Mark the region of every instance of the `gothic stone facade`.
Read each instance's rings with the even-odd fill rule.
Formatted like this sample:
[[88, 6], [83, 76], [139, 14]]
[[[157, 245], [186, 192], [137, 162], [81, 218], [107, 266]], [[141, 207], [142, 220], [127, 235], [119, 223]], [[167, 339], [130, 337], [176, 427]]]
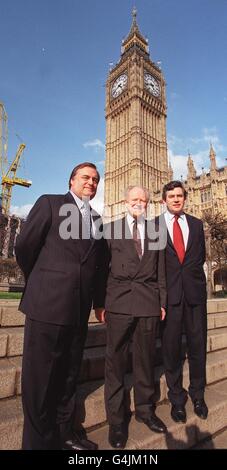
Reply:
[[200, 175], [197, 176], [193, 161], [190, 155], [189, 155], [187, 164], [188, 168], [187, 180], [183, 181], [188, 194], [185, 210], [193, 215], [197, 217], [202, 218], [205, 212], [209, 212], [213, 215], [220, 212], [223, 216], [227, 217], [227, 166], [220, 168], [217, 167], [216, 160], [216, 155], [212, 145], [210, 147], [210, 167], [209, 172], [204, 172]]

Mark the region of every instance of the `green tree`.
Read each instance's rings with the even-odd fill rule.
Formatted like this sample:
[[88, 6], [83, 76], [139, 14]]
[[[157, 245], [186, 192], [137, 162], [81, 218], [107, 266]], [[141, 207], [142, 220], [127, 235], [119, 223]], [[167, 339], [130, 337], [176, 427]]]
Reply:
[[208, 297], [211, 297], [212, 293], [212, 284], [211, 280], [212, 276], [212, 267], [215, 266], [221, 271], [224, 266], [226, 266], [227, 258], [227, 218], [223, 216], [220, 212], [215, 214], [209, 212], [205, 212], [203, 218], [205, 232], [206, 244], [206, 258], [208, 270], [207, 277], [208, 293]]

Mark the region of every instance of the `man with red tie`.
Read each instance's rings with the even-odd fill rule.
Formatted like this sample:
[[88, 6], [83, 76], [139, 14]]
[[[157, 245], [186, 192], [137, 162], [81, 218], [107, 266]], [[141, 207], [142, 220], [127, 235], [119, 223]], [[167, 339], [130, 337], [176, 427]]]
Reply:
[[171, 413], [172, 419], [176, 422], [187, 422], [185, 406], [187, 399], [187, 392], [183, 387], [182, 355], [181, 351], [183, 326], [186, 336], [190, 383], [188, 393], [194, 405], [194, 411], [201, 419], [207, 419], [208, 409], [204, 399], [204, 392], [206, 380], [206, 352], [207, 330], [206, 291], [206, 280], [203, 268], [205, 260], [205, 241], [202, 221], [183, 212], [187, 192], [180, 181], [172, 181], [164, 186], [162, 197], [167, 209], [164, 215], [167, 230], [166, 263], [167, 285], [168, 305], [163, 337], [163, 358], [168, 389], [168, 396], [172, 406]]

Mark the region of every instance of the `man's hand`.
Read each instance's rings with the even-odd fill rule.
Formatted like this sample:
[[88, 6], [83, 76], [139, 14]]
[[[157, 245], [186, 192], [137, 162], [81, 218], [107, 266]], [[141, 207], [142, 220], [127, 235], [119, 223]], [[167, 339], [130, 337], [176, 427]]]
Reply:
[[162, 322], [165, 318], [166, 316], [166, 310], [162, 307], [161, 306], [160, 318]]
[[103, 308], [97, 308], [93, 309], [95, 310], [95, 315], [97, 320], [101, 323], [105, 323], [105, 309]]

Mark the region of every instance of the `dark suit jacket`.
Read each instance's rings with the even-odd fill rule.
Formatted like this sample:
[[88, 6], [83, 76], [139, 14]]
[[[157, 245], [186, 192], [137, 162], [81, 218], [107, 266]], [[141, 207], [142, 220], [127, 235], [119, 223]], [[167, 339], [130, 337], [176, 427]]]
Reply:
[[[80, 314], [88, 314], [93, 301], [95, 306], [104, 306], [104, 286], [102, 281], [103, 271], [101, 265], [104, 239], [98, 240], [62, 239], [59, 234], [59, 226], [65, 218], [59, 215], [59, 210], [63, 204], [72, 204], [76, 210], [77, 220], [81, 226], [81, 214], [70, 192], [65, 195], [44, 195], [39, 198], [33, 207], [23, 228], [17, 239], [15, 248], [17, 261], [25, 276], [26, 284], [19, 309], [33, 319], [40, 321], [62, 325], [77, 324]], [[100, 226], [100, 218], [97, 213], [96, 218]]]
[[[189, 304], [203, 304], [206, 300], [206, 279], [203, 267], [205, 260], [205, 241], [202, 221], [191, 215], [185, 214], [186, 216], [189, 228], [189, 236], [184, 260], [182, 264], [180, 263], [169, 233], [167, 235], [166, 258], [167, 289], [168, 299], [168, 304], [174, 305], [180, 303], [183, 293]], [[159, 217], [163, 224], [164, 215], [163, 215]]]
[[[160, 316], [160, 307], [166, 307], [165, 256], [164, 250], [149, 250], [148, 228], [147, 221], [145, 223], [145, 233], [144, 254], [140, 262], [139, 258], [125, 218], [114, 222], [105, 228], [105, 231], [109, 236], [111, 232], [111, 238], [107, 240], [110, 252], [110, 270], [108, 279], [105, 306], [107, 311], [138, 316]], [[123, 226], [122, 239], [116, 239], [113, 232], [120, 233], [120, 226]], [[153, 228], [149, 233], [155, 233]], [[159, 241], [156, 236], [153, 240]]]

